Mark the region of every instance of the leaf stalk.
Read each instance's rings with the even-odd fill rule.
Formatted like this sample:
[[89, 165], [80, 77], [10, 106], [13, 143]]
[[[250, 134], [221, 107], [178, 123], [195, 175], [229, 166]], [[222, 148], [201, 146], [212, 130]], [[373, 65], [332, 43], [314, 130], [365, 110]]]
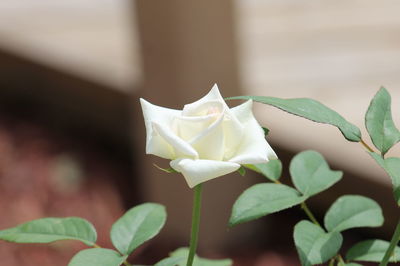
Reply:
[[322, 228], [321, 226], [313, 214], [310, 210], [305, 202], [302, 202], [301, 205], [301, 207], [312, 222], [318, 226]]
[[360, 143], [370, 152], [374, 152], [374, 150], [362, 139], [361, 138]]

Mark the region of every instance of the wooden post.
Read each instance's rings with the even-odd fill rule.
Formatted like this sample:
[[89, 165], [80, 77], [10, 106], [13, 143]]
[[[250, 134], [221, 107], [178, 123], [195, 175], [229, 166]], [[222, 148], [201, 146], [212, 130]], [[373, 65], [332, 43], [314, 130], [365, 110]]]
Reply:
[[[138, 31], [141, 47], [141, 54], [143, 62], [143, 86], [140, 91], [140, 97], [145, 98], [154, 104], [176, 109], [181, 109], [185, 103], [193, 102], [207, 93], [215, 82], [219, 85], [221, 93], [226, 97], [239, 94], [238, 70], [234, 31], [233, 0], [204, 0], [200, 1], [172, 0], [165, 1], [137, 0], [136, 5]], [[162, 167], [169, 167], [169, 160], [160, 160], [153, 156], [144, 156], [145, 144], [143, 119], [139, 105], [139, 100], [135, 98], [137, 115], [135, 119], [134, 128], [137, 138], [137, 154], [142, 157], [143, 167], [141, 178], [145, 200], [163, 203], [167, 206], [168, 216], [168, 222], [162, 236], [166, 236], [170, 240], [187, 241], [190, 233], [190, 224], [192, 192], [187, 186], [182, 176], [178, 174], [165, 174], [156, 169], [152, 164], [156, 163]], [[200, 247], [212, 248], [222, 244], [227, 236], [227, 224], [232, 204], [235, 199], [249, 182], [235, 174], [216, 179], [205, 184], [204, 191], [203, 213], [200, 232]]]

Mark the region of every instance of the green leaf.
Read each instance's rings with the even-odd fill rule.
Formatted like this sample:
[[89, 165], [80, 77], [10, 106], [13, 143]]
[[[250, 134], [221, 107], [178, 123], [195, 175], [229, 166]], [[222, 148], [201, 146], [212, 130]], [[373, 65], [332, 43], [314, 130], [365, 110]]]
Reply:
[[86, 249], [81, 251], [74, 256], [68, 265], [69, 266], [119, 266], [126, 260], [127, 256], [122, 256], [117, 252], [113, 250], [101, 248], [93, 248], [91, 249]]
[[316, 225], [308, 221], [304, 220], [296, 224], [294, 231], [294, 239], [296, 248], [300, 258], [301, 263], [303, 266], [307, 266], [317, 264], [321, 264], [327, 261], [336, 255], [342, 244], [342, 235], [338, 232], [334, 232], [326, 233], [323, 229]]
[[186, 265], [187, 257], [183, 256], [179, 257], [172, 257], [166, 258], [162, 260], [155, 264], [155, 266], [167, 266]]
[[276, 181], [280, 178], [282, 171], [282, 164], [280, 160], [278, 159], [273, 159], [266, 163], [250, 165], [251, 164], [244, 165], [245, 167], [261, 174], [268, 178], [268, 179], [272, 181]]
[[95, 244], [97, 237], [96, 231], [93, 225], [89, 222], [83, 219], [75, 217], [69, 217], [67, 218], [46, 218], [34, 220], [17, 226], [16, 227], [0, 231], [0, 239], [11, 242], [20, 243], [48, 243], [60, 240], [78, 240], [89, 246], [93, 246]]
[[342, 171], [334, 171], [330, 169], [328, 164], [324, 159], [322, 155], [317, 152], [313, 151], [305, 151], [296, 155], [292, 160], [290, 164], [289, 170], [294, 184], [297, 189], [304, 195], [308, 197], [316, 194], [327, 189], [340, 180], [342, 176]]
[[[348, 260], [364, 261], [373, 262], [381, 262], [390, 244], [389, 242], [381, 240], [366, 240], [356, 244], [347, 251], [346, 258]], [[392, 262], [396, 262], [400, 261], [400, 247], [396, 247], [392, 256], [389, 261]]]
[[[189, 252], [189, 248], [179, 248], [170, 254], [170, 258], [163, 259], [163, 260], [155, 264], [155, 266], [186, 266], [186, 263]], [[230, 266], [234, 263], [229, 259], [217, 260], [212, 260], [201, 258], [196, 255], [195, 255], [194, 259], [193, 266]]]
[[236, 97], [232, 97], [228, 98], [230, 100], [235, 99], [239, 99], [246, 100], [251, 99], [258, 102], [266, 104], [271, 105], [289, 113], [311, 120], [316, 122], [328, 124], [335, 126], [339, 129], [345, 138], [350, 141], [357, 142], [361, 141], [361, 133], [359, 128], [345, 120], [341, 115], [326, 106], [315, 100], [307, 98], [303, 98], [283, 99], [273, 97], [253, 96], [240, 96]]
[[396, 127], [392, 119], [391, 108], [391, 97], [389, 93], [386, 89], [382, 87], [375, 96], [372, 100], [367, 111], [365, 118], [365, 124], [372, 141], [377, 149], [383, 154], [384, 154], [395, 144], [400, 141], [400, 131]]
[[245, 190], [234, 203], [231, 216], [229, 222], [230, 226], [249, 221], [254, 220], [263, 216], [286, 209], [301, 203], [306, 199], [301, 196], [299, 192], [288, 186], [281, 184], [263, 183], [261, 184], [257, 184]]
[[363, 196], [355, 195], [345, 195], [347, 196], [342, 196], [335, 201], [326, 213], [324, 221], [325, 227], [328, 231], [336, 231], [340, 232], [351, 228], [364, 227], [377, 227], [383, 225], [384, 219], [380, 206], [373, 200]]
[[400, 206], [400, 158], [394, 157], [392, 157], [384, 159], [378, 154], [373, 152], [368, 153], [373, 157], [378, 164], [383, 168], [390, 177], [392, 182], [394, 197], [398, 205]]
[[166, 220], [166, 212], [163, 205], [152, 203], [144, 203], [133, 208], [128, 211], [118, 220], [113, 225], [111, 231], [111, 239], [113, 244], [117, 249], [120, 252], [125, 255], [128, 255], [139, 246], [159, 233], [159, 232], [164, 225]]

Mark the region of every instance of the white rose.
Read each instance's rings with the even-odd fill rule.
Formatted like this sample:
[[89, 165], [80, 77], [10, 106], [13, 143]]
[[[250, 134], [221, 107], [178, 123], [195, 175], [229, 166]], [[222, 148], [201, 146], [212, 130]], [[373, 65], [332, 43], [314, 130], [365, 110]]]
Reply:
[[254, 164], [265, 163], [277, 157], [275, 153], [265, 139], [263, 130], [254, 117], [252, 111], [252, 100], [248, 101], [231, 109], [227, 106], [218, 89], [217, 85], [214, 85], [210, 92], [198, 101], [184, 106], [183, 110], [175, 110], [154, 105], [140, 98], [147, 132], [146, 147], [146, 153], [172, 160], [170, 164], [173, 169], [182, 173], [191, 188], [206, 181], [235, 171], [240, 168], [240, 164]]

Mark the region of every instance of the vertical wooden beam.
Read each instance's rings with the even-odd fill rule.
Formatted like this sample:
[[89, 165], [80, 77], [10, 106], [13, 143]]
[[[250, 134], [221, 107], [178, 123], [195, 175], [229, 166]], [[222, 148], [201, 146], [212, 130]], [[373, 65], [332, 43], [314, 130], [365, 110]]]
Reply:
[[[160, 1], [146, 0], [137, 0], [136, 5], [138, 31], [141, 44], [141, 52], [143, 63], [143, 86], [140, 95], [155, 104], [172, 108], [181, 109], [185, 103], [193, 102], [207, 93], [214, 83], [218, 84], [223, 96], [239, 95], [238, 71], [234, 32], [233, 1], [229, 0], [203, 0], [199, 1], [177, 0]], [[192, 196], [192, 192], [187, 186], [182, 176], [175, 174], [165, 174], [156, 169], [151, 165], [155, 162], [161, 166], [168, 167], [168, 160], [159, 160], [152, 156], [146, 156], [143, 160], [144, 171], [141, 177], [143, 184], [143, 195], [146, 200], [161, 202], [167, 206], [168, 214], [168, 220], [167, 227], [164, 231], [164, 236], [174, 239], [187, 240], [189, 233]], [[205, 184], [202, 224], [204, 231], [200, 233], [200, 248], [204, 242], [211, 248], [222, 244], [227, 234], [227, 221], [233, 201], [243, 189], [244, 182], [235, 174]], [[137, 134], [141, 134], [144, 129], [140, 108], [137, 106], [137, 122], [134, 126]], [[144, 134], [138, 138], [139, 155], [144, 149]]]
[[174, 95], [174, 97], [159, 97], [160, 103], [173, 104], [179, 106], [189, 100], [196, 99], [205, 93], [214, 83], [218, 83], [225, 94], [238, 93], [237, 67], [233, 20], [233, 5], [231, 0], [222, 0], [216, 1], [210, 0], [200, 1], [170, 0], [166, 1], [138, 0], [137, 5], [138, 26], [142, 52], [145, 87], [143, 95], [148, 96]]

